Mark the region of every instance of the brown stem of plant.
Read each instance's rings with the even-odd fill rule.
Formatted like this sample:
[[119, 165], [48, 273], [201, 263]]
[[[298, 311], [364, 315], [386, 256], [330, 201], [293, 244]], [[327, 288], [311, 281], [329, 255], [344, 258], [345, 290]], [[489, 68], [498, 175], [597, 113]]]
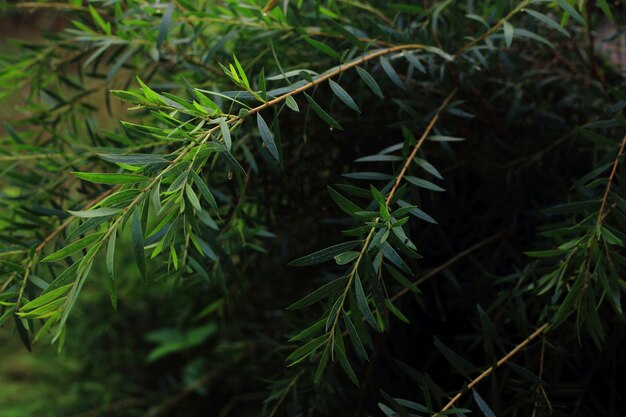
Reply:
[[405, 287], [389, 299], [392, 303], [403, 296], [413, 288], [416, 288], [424, 282], [433, 277], [453, 264], [475, 251], [501, 237], [507, 232], [507, 230], [503, 230], [483, 240], [460, 252], [442, 264], [428, 272], [412, 283], [410, 287]]
[[602, 224], [606, 216], [605, 209], [613, 180], [616, 173], [620, 158], [624, 151], [626, 144], [626, 136], [624, 136], [620, 147], [617, 155], [614, 161], [613, 165], [604, 194], [602, 200], [601, 206], [598, 215], [598, 223]]
[[406, 172], [413, 161], [413, 159], [421, 147], [439, 119], [443, 111], [447, 106], [458, 90], [456, 87], [446, 98], [443, 103], [442, 103], [424, 131], [422, 135], [414, 147], [408, 158], [406, 160], [385, 202], [388, 209], [389, 205], [403, 178]]
[[240, 353], [234, 358], [232, 362], [223, 363], [212, 369], [186, 386], [175, 395], [169, 398], [161, 403], [154, 406], [145, 413], [144, 417], [155, 417], [166, 412], [178, 403], [183, 400], [198, 389], [206, 384], [226, 370], [230, 367], [241, 363], [245, 358], [256, 350], [256, 346]]
[[304, 374], [304, 369], [294, 376], [286, 387], [278, 400], [272, 409], [268, 417], [274, 417], [287, 396], [291, 390], [295, 385], [300, 377]]
[[265, 109], [273, 106], [287, 99], [288, 97], [296, 95], [316, 86], [352, 68], [378, 57], [395, 52], [406, 50], [424, 49], [427, 46], [420, 44], [405, 44], [378, 50], [354, 60], [344, 65], [340, 65], [334, 70], [327, 73], [312, 81], [283, 95], [270, 100], [263, 104], [252, 109], [248, 113], [249, 115], [257, 113]]
[[504, 356], [493, 366], [484, 371], [477, 377], [470, 382], [464, 390], [459, 392], [437, 413], [431, 416], [436, 417], [453, 407], [456, 403], [463, 395], [463, 394], [472, 389], [476, 386], [483, 380], [493, 373], [493, 371], [505, 363], [521, 350], [542, 334], [548, 329], [549, 324], [545, 323], [537, 329], [523, 341], [516, 346]]

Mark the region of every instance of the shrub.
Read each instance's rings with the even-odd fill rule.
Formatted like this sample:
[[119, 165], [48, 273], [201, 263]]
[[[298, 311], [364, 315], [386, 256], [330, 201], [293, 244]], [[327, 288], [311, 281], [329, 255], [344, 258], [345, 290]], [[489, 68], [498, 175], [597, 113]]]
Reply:
[[4, 4], [14, 14], [40, 8], [65, 28], [34, 42], [14, 41], [14, 53], [3, 56], [0, 77], [5, 102], [14, 106], [2, 140], [1, 323], [11, 323], [27, 348], [50, 341], [83, 365], [67, 377], [77, 396], [60, 412], [130, 415], [307, 415], [462, 415], [472, 410], [487, 415], [616, 415], [621, 394], [615, 389], [624, 346], [622, 304], [626, 203], [623, 196], [624, 96], [619, 68], [597, 56], [595, 29], [622, 20], [620, 8], [603, 1], [436, 1], [417, 4], [391, 2], [226, 0], [218, 2], [180, 0], [169, 3], [126, 1]]

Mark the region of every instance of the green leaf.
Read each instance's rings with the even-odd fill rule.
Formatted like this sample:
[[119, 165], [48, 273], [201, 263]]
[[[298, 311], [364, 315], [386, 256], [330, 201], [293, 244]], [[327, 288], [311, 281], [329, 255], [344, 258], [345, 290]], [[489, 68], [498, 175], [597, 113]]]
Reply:
[[343, 288], [346, 282], [347, 278], [343, 276], [343, 278], [336, 279], [324, 285], [313, 292], [304, 297], [298, 301], [287, 307], [288, 310], [294, 310], [301, 309], [333, 295], [335, 294]]
[[439, 179], [443, 179], [443, 177], [439, 171], [431, 164], [427, 161], [423, 159], [416, 157], [415, 156], [414, 161], [414, 162], [427, 172]]
[[289, 355], [286, 360], [291, 363], [287, 366], [292, 366], [298, 363], [304, 359], [310, 354], [325, 343], [328, 338], [325, 334], [308, 342]]
[[297, 103], [293, 97], [292, 96], [288, 96], [285, 100], [285, 103], [288, 108], [295, 112], [299, 112], [299, 108]]
[[354, 217], [356, 212], [362, 211], [362, 209], [358, 206], [342, 195], [329, 186], [327, 188], [332, 198], [339, 207], [343, 211]]
[[265, 121], [259, 113], [257, 113], [257, 123], [259, 131], [261, 135], [262, 140], [266, 148], [275, 159], [279, 162], [279, 155], [278, 150], [275, 143], [273, 134], [269, 128]]
[[385, 56], [380, 56], [380, 62], [381, 66], [386, 74], [392, 82], [402, 89], [406, 91], [406, 87], [389, 61]]
[[193, 171], [189, 171], [193, 181], [196, 185], [202, 196], [207, 202], [210, 206], [212, 208], [216, 211], [219, 210], [215, 199], [210, 190], [204, 181]]
[[26, 311], [33, 310], [40, 307], [45, 305], [61, 297], [69, 291], [73, 284], [68, 284], [61, 287], [55, 289], [42, 295], [27, 303], [20, 308], [20, 311]]
[[514, 33], [514, 28], [508, 21], [504, 21], [503, 23], [503, 27], [505, 43], [507, 48], [510, 48], [512, 44]]
[[410, 321], [389, 299], [385, 298], [384, 303], [392, 314], [398, 318], [400, 320], [405, 323], [410, 324]]
[[111, 302], [114, 310], [118, 309], [117, 308], [117, 283], [116, 279], [114, 258], [115, 254], [116, 238], [117, 232], [117, 228], [112, 232], [107, 245], [106, 258], [106, 266], [108, 278], [107, 282], [107, 286], [109, 291]]
[[478, 371], [476, 367], [468, 361], [450, 349], [446, 346], [435, 336], [434, 341], [435, 347], [442, 353], [454, 368], [456, 370], [467, 379], [471, 379], [470, 373]]
[[42, 262], [47, 262], [56, 261], [62, 259], [71, 255], [87, 247], [98, 240], [105, 232], [99, 232], [82, 238], [71, 244], [66, 246], [60, 250], [42, 259]]
[[110, 35], [111, 33], [111, 27], [109, 23], [106, 23], [93, 6], [89, 5], [89, 11], [94, 21], [106, 34]]
[[[536, 19], [547, 25], [547, 26], [560, 32], [569, 38], [570, 36], [569, 32], [565, 29], [557, 22], [553, 20], [553, 19], [546, 15], [530, 9], [524, 9], [524, 11]], [[604, 0], [599, 0], [602, 1]]]
[[[336, 358], [338, 359], [340, 365], [346, 374], [353, 383], [358, 387], [359, 386], [358, 379], [346, 356], [344, 348], [337, 343], [335, 347]], [[342, 334], [338, 333], [334, 340], [343, 340], [341, 335]]]
[[157, 39], [157, 48], [160, 48], [163, 42], [166, 38], [171, 24], [173, 13], [175, 9], [174, 3], [170, 3], [164, 12], [163, 17], [159, 26], [159, 31]]
[[411, 270], [398, 254], [391, 246], [388, 242], [384, 242], [380, 247], [380, 250], [384, 257], [390, 261], [402, 270], [409, 274], [413, 274]]
[[344, 311], [343, 317], [346, 328], [347, 331], [352, 343], [353, 344], [358, 355], [365, 360], [369, 360], [367, 353], [364, 346], [352, 321], [348, 315]]
[[106, 217], [114, 215], [119, 213], [123, 211], [122, 209], [117, 209], [106, 207], [101, 208], [86, 210], [77, 211], [67, 210], [67, 211], [74, 216], [82, 218], [87, 218]]
[[310, 45], [327, 55], [335, 59], [340, 60], [341, 58], [340, 54], [336, 51], [327, 45], [323, 43], [308, 37], [303, 37], [304, 40]]
[[334, 258], [337, 264], [340, 265], [345, 265], [351, 262], [357, 258], [360, 254], [360, 252], [352, 251], [348, 251], [335, 256]]
[[385, 98], [378, 84], [372, 76], [366, 70], [359, 67], [355, 67], [357, 72], [360, 77], [371, 90], [375, 94], [381, 98]]
[[369, 325], [376, 330], [379, 331], [380, 329], [378, 325], [371, 312], [368, 301], [363, 289], [361, 281], [359, 275], [355, 272], [354, 282], [356, 299], [359, 310]]
[[410, 182], [410, 183], [419, 187], [438, 192], [442, 192], [446, 190], [430, 182], [423, 179], [412, 176], [405, 176], [406, 181]]
[[598, 4], [598, 5], [609, 20], [614, 21], [614, 17], [613, 15], [610, 7], [606, 0], [597, 0]]
[[98, 173], [76, 172], [72, 172], [73, 175], [83, 180], [99, 184], [131, 184], [141, 182], [150, 178], [142, 175], [131, 174], [111, 173]]
[[247, 77], [244, 70], [236, 56], [233, 53], [233, 59], [238, 72], [241, 79], [244, 85], [248, 90], [250, 89], [250, 85]]
[[496, 415], [476, 390], [474, 389], [472, 392], [475, 401], [485, 417], [496, 417]]
[[331, 79], [329, 79], [329, 84], [334, 94], [345, 104], [350, 108], [359, 113], [360, 113], [360, 110], [355, 102], [349, 94], [337, 83]]
[[147, 275], [145, 254], [144, 247], [144, 236], [142, 228], [141, 221], [138, 210], [137, 208], [133, 213], [133, 216], [131, 222], [131, 241], [134, 254], [137, 265], [140, 273], [143, 279], [147, 282]]
[[149, 154], [97, 154], [100, 158], [106, 161], [111, 162], [118, 164], [133, 165], [144, 165], [154, 163], [168, 163], [168, 160], [159, 155]]
[[318, 116], [329, 125], [333, 128], [339, 130], [343, 130], [339, 123], [333, 119], [330, 115], [317, 104], [313, 98], [306, 93], [304, 95], [308, 102], [311, 107]]
[[230, 151], [232, 146], [232, 141], [230, 131], [225, 118], [221, 117], [223, 118], [219, 118], [220, 128], [226, 149]]
[[186, 184], [185, 189], [185, 193], [189, 202], [192, 206], [198, 212], [202, 210], [202, 208], [198, 199], [198, 198], [193, 190], [189, 185], [190, 184]]
[[586, 22], [585, 20], [580, 13], [575, 10], [574, 7], [569, 4], [567, 0], [556, 0], [556, 1], [562, 9], [576, 20], [582, 25], [586, 27]]
[[294, 266], [309, 266], [325, 262], [331, 260], [336, 256], [353, 248], [362, 242], [362, 240], [355, 240], [334, 245], [310, 254], [292, 261], [287, 265]]

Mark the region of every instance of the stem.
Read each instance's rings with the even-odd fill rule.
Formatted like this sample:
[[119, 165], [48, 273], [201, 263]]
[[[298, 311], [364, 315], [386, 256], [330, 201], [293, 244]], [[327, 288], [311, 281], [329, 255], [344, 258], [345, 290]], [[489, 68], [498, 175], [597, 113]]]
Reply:
[[436, 417], [453, 407], [458, 400], [462, 397], [464, 393], [472, 389], [484, 379], [493, 373], [493, 371], [505, 363], [526, 346], [535, 339], [545, 332], [549, 325], [547, 322], [537, 329], [529, 336], [504, 356], [493, 366], [484, 371], [477, 377], [468, 384], [466, 389], [457, 393], [439, 412], [434, 414], [432, 417]]
[[503, 230], [485, 239], [462, 251], [444, 263], [433, 269], [412, 283], [410, 287], [406, 287], [390, 298], [391, 302], [395, 301], [407, 293], [412, 288], [416, 288], [424, 282], [436, 275], [461, 259], [491, 242], [503, 236], [508, 231]]
[[604, 213], [605, 207], [607, 203], [612, 183], [617, 170], [619, 164], [619, 160], [623, 153], [626, 145], [626, 136], [624, 136], [620, 147], [617, 155], [614, 161], [612, 169], [608, 181], [608, 183], [603, 196], [601, 206], [598, 215], [598, 223], [602, 224], [605, 218], [608, 213]]
[[480, 36], [462, 47], [453, 55], [456, 57], [463, 52], [471, 48], [484, 40], [499, 29], [503, 24], [529, 4], [530, 4], [531, 0], [524, 0], [507, 15], [501, 19], [484, 33]]

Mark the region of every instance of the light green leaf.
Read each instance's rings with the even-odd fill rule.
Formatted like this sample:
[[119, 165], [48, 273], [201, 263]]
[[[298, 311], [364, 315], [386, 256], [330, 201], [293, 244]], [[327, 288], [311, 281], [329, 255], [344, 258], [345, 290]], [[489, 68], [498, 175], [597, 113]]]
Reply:
[[82, 238], [71, 244], [66, 246], [60, 250], [42, 259], [42, 262], [49, 262], [59, 260], [69, 256], [87, 247], [98, 240], [105, 232], [99, 232]]
[[99, 184], [131, 184], [141, 182], [150, 178], [142, 175], [131, 174], [113, 173], [98, 173], [76, 172], [72, 172], [73, 175], [83, 180]]
[[67, 211], [74, 216], [82, 218], [87, 218], [106, 217], [114, 215], [119, 213], [123, 211], [122, 209], [117, 209], [106, 207], [101, 208], [86, 210], [77, 211], [67, 210]]
[[503, 27], [505, 43], [507, 48], [510, 48], [512, 44], [514, 32], [514, 28], [508, 21], [504, 21], [503, 23]]

